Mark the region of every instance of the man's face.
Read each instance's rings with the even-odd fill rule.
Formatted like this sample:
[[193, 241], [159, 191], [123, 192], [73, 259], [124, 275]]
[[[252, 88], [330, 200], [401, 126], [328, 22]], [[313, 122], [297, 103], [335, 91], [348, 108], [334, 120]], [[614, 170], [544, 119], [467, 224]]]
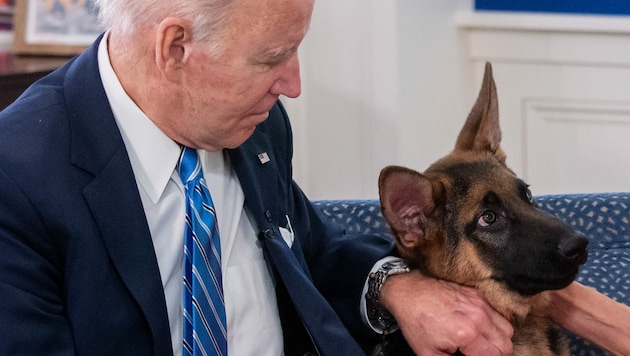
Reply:
[[184, 121], [179, 123], [178, 131], [196, 147], [212, 151], [237, 147], [250, 137], [256, 126], [267, 118], [268, 112], [281, 95], [293, 98], [299, 96], [301, 87], [297, 49], [307, 31], [310, 21], [314, 0], [237, 0], [232, 17], [228, 20], [225, 53], [216, 59], [201, 51], [195, 51], [185, 78]]

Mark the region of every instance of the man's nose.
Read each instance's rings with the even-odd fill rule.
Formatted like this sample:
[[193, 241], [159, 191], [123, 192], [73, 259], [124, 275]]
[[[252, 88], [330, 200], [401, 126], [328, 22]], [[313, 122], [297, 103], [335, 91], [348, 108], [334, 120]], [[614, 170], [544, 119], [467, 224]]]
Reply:
[[301, 93], [301, 87], [300, 66], [297, 51], [283, 66], [280, 77], [275, 82], [270, 90], [272, 94], [286, 96], [290, 98], [297, 98]]

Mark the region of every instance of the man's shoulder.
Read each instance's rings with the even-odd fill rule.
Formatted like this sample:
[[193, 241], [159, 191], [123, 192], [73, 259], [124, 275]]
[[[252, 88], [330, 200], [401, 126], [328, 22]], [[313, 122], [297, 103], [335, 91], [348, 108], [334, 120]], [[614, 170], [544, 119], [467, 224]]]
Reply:
[[66, 74], [75, 59], [71, 59], [66, 64], [41, 78], [32, 84], [12, 103], [6, 108], [0, 112], [0, 133], [9, 127], [14, 128], [18, 126], [33, 129], [33, 125], [36, 123], [43, 125], [51, 123], [45, 119], [55, 117], [64, 112], [64, 97]]

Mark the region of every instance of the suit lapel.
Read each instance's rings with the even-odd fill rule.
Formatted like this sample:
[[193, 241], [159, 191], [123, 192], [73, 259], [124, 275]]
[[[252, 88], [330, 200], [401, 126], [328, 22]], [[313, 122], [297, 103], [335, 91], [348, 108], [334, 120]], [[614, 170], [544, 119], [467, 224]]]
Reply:
[[[289, 295], [319, 354], [360, 355], [364, 354], [349, 333], [333, 309], [315, 287], [305, 266], [305, 262], [299, 247], [294, 251], [288, 247], [281, 236], [278, 227], [287, 224], [284, 215], [288, 213], [288, 193], [278, 175], [281, 170], [277, 166], [278, 162], [275, 156], [271, 140], [262, 130], [257, 129], [250, 139], [239, 148], [230, 152], [231, 162], [238, 176], [245, 194], [245, 202], [258, 224], [260, 231], [259, 238], [262, 242], [271, 275], [277, 274], [284, 284]], [[258, 158], [260, 153], [266, 153], [269, 157], [269, 161], [265, 163]], [[281, 309], [288, 306], [278, 305]]]
[[72, 63], [66, 74], [66, 104], [71, 127], [71, 159], [73, 164], [93, 174], [95, 178], [84, 190], [84, 196], [92, 212], [114, 266], [128, 289], [142, 309], [153, 334], [155, 353], [172, 353], [171, 340], [165, 300], [161, 282], [159, 269], [146, 219], [134, 176], [120, 132], [116, 124], [100, 79], [97, 62], [97, 51], [100, 39]]
[[[280, 214], [279, 203], [284, 198], [280, 196], [277, 174], [276, 159], [273, 155], [268, 137], [265, 133], [256, 130], [252, 136], [242, 145], [237, 149], [228, 151], [231, 162], [236, 172], [245, 195], [245, 203], [248, 208], [255, 219], [261, 230], [267, 229], [272, 221], [279, 222], [278, 215]], [[258, 154], [268, 154], [269, 161], [265, 163], [258, 158]]]
[[123, 173], [131, 169], [123, 146], [113, 157], [111, 161], [101, 172], [84, 190], [84, 196], [91, 210], [112, 261], [121, 278], [142, 309], [154, 336], [155, 350], [172, 350], [168, 317], [166, 311], [166, 304], [158, 266], [151, 237], [142, 208], [142, 204], [131, 172]]

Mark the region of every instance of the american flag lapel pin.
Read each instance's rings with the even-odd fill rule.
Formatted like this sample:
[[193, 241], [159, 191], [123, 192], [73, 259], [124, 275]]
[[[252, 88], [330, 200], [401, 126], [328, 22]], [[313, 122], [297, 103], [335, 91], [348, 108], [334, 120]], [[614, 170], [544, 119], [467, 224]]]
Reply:
[[267, 153], [268, 152], [264, 152], [257, 155], [258, 158], [262, 165], [270, 161], [270, 159]]

